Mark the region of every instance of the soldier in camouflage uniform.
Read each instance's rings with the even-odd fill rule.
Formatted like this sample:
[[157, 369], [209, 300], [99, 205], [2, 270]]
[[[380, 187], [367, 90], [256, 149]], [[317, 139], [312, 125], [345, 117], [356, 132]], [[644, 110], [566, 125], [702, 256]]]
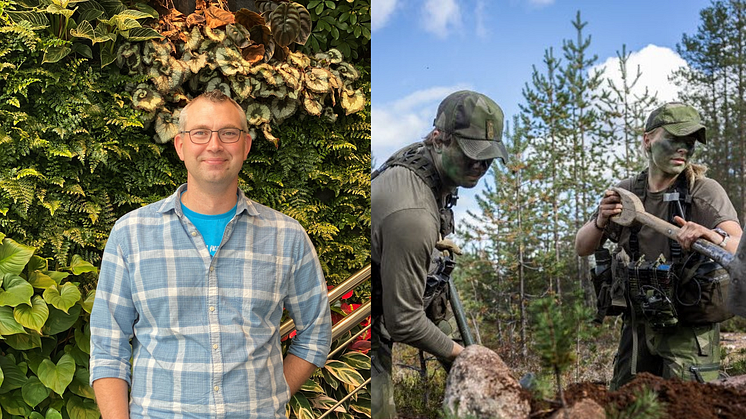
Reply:
[[576, 251], [582, 257], [594, 252], [607, 238], [617, 243], [617, 252], [614, 257], [614, 280], [625, 304], [621, 340], [615, 360], [611, 389], [615, 390], [631, 380], [639, 372], [648, 372], [665, 378], [676, 377], [686, 380], [710, 381], [718, 377], [720, 363], [719, 324], [705, 321], [680, 321], [681, 311], [680, 288], [691, 275], [683, 266], [694, 256], [689, 251], [693, 242], [702, 237], [734, 253], [742, 232], [733, 206], [723, 188], [715, 181], [704, 176], [705, 168], [690, 162], [697, 142], [706, 143], [705, 128], [696, 109], [682, 103], [666, 103], [651, 113], [646, 124], [641, 148], [648, 159], [648, 168], [640, 174], [619, 182], [617, 187], [632, 191], [642, 199], [646, 212], [683, 227], [676, 240], [671, 240], [645, 226], [621, 227], [610, 218], [620, 213], [622, 208], [619, 194], [611, 190], [606, 190], [598, 208], [590, 220], [576, 234]]
[[501, 141], [503, 114], [499, 106], [486, 96], [472, 91], [460, 91], [447, 96], [439, 106], [433, 129], [424, 140], [406, 147], [395, 154], [373, 173], [371, 186], [372, 234], [373, 331], [372, 336], [372, 412], [374, 418], [392, 418], [396, 416], [393, 395], [391, 355], [393, 342], [401, 342], [433, 354], [446, 363], [452, 362], [463, 348], [449, 336], [451, 327], [445, 319], [446, 301], [443, 285], [453, 265], [446, 265], [439, 250], [450, 247], [444, 238], [453, 231], [452, 211], [458, 187], [473, 188], [486, 172], [495, 158], [506, 159], [507, 153]]

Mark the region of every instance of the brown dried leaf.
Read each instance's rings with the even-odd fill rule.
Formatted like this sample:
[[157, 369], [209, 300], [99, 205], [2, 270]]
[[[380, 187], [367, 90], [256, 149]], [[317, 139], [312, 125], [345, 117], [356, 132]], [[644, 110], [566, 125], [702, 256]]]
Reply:
[[256, 44], [262, 44], [266, 45], [270, 42], [271, 38], [271, 34], [270, 29], [266, 26], [262, 25], [260, 26], [255, 26], [249, 29], [250, 35], [251, 40]]
[[265, 50], [264, 45], [259, 44], [257, 45], [252, 45], [246, 48], [241, 51], [244, 59], [253, 65], [254, 64], [262, 61], [264, 56]]
[[272, 136], [270, 124], [266, 123], [262, 125], [262, 131], [264, 135], [265, 139], [266, 139], [270, 142], [277, 148], [278, 148], [279, 144], [279, 138], [278, 138], [273, 135]]
[[265, 20], [263, 16], [259, 14], [244, 8], [243, 8], [235, 13], [235, 22], [240, 24], [244, 26], [245, 28], [250, 29], [255, 26], [258, 25], [264, 26], [266, 24]]
[[206, 20], [208, 26], [213, 29], [221, 27], [234, 22], [234, 15], [230, 12], [222, 9], [215, 6], [211, 6], [204, 11], [205, 16]]
[[274, 53], [273, 58], [281, 62], [284, 62], [287, 58], [289, 56], [290, 52], [289, 48], [286, 46], [279, 46], [279, 48], [276, 47]]
[[190, 27], [197, 25], [202, 25], [204, 24], [206, 20], [204, 16], [201, 13], [195, 12], [186, 17], [186, 22], [189, 28]]

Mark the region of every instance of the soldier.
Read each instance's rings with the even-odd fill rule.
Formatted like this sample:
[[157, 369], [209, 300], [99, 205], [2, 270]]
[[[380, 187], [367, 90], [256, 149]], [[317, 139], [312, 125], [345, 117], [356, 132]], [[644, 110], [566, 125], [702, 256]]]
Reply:
[[[638, 225], [623, 227], [614, 223], [611, 217], [620, 213], [622, 208], [619, 194], [611, 190], [605, 191], [598, 208], [590, 219], [577, 233], [575, 246], [579, 256], [587, 256], [602, 245], [607, 238], [618, 244], [614, 258], [612, 293], [617, 289], [624, 306], [621, 339], [615, 359], [611, 389], [615, 390], [632, 380], [637, 372], [648, 372], [665, 378], [676, 377], [686, 380], [709, 381], [717, 378], [720, 364], [719, 322], [726, 318], [716, 314], [724, 310], [714, 302], [706, 304], [709, 287], [729, 278], [721, 266], [690, 251], [692, 243], [701, 237], [734, 253], [742, 233], [735, 210], [724, 189], [714, 180], [704, 177], [705, 167], [691, 162], [697, 141], [706, 144], [706, 129], [694, 107], [673, 101], [656, 109], [648, 117], [641, 147], [648, 160], [648, 168], [638, 175], [619, 182], [616, 186], [631, 191], [640, 197], [647, 212], [683, 227], [675, 240], [671, 240], [647, 227]], [[716, 273], [718, 281], [709, 281]]]
[[453, 231], [453, 214], [451, 208], [456, 202], [458, 187], [473, 188], [487, 171], [495, 158], [507, 159], [507, 152], [501, 140], [503, 125], [503, 112], [495, 102], [482, 94], [470, 91], [460, 91], [447, 96], [439, 106], [433, 129], [422, 142], [412, 144], [395, 153], [372, 176], [372, 224], [373, 296], [372, 409], [374, 418], [392, 418], [396, 416], [391, 377], [391, 354], [393, 342], [402, 342], [433, 354], [447, 364], [455, 359], [463, 348], [448, 336], [452, 328], [445, 318], [448, 279], [454, 262], [440, 254], [445, 247], [457, 252], [445, 237]]

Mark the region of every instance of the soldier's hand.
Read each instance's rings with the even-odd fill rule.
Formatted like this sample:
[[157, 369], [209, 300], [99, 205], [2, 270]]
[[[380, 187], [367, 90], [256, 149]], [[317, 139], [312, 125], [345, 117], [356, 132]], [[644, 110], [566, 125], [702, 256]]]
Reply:
[[449, 251], [453, 254], [462, 255], [462, 252], [458, 245], [455, 244], [452, 240], [448, 239], [443, 239], [438, 241], [435, 246], [437, 250], [441, 251], [445, 251], [445, 250]]
[[595, 221], [598, 228], [605, 228], [608, 224], [610, 218], [621, 213], [622, 211], [621, 197], [618, 193], [610, 189], [605, 191], [598, 208], [598, 217]]
[[684, 249], [690, 250], [693, 243], [699, 238], [703, 238], [715, 244], [719, 244], [720, 241], [722, 241], [722, 237], [716, 232], [699, 224], [687, 220], [675, 215], [674, 220], [681, 228], [676, 237], [677, 241], [681, 244]]

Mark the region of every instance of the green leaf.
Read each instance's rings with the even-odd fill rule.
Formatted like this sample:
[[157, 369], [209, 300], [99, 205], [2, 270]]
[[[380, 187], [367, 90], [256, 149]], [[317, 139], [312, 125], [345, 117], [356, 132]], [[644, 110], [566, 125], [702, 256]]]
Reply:
[[82, 304], [83, 309], [88, 313], [90, 314], [92, 310], [92, 309], [95, 299], [96, 290], [94, 289], [89, 291], [85, 299]]
[[0, 336], [5, 336], [17, 334], [21, 333], [22, 334], [26, 332], [22, 325], [15, 320], [13, 316], [13, 308], [11, 307], [5, 306], [0, 308]]
[[29, 407], [23, 399], [20, 389], [14, 392], [7, 394], [0, 394], [0, 404], [4, 410], [12, 415], [16, 415], [24, 417], [28, 417], [31, 413], [32, 410], [30, 406]]
[[64, 351], [68, 354], [73, 357], [77, 366], [88, 369], [89, 365], [90, 355], [84, 352], [76, 345], [66, 345]]
[[93, 54], [91, 49], [88, 45], [78, 42], [74, 42], [71, 47], [72, 52], [80, 55], [84, 57], [89, 59], [93, 59]]
[[53, 307], [50, 307], [48, 319], [42, 331], [45, 335], [55, 335], [71, 328], [78, 319], [81, 313], [81, 305], [75, 305], [69, 309], [67, 313], [64, 312]]
[[18, 23], [22, 21], [27, 21], [31, 23], [32, 27], [31, 29], [40, 29], [47, 28], [50, 23], [46, 14], [41, 12], [21, 11], [7, 11], [5, 12], [13, 23]]
[[46, 271], [45, 274], [49, 276], [58, 284], [60, 284], [62, 280], [63, 280], [69, 276], [70, 274], [66, 272], [54, 271]]
[[87, 322], [83, 329], [76, 328], [74, 333], [75, 335], [75, 340], [78, 348], [80, 348], [84, 353], [90, 354], [90, 324]]
[[0, 385], [0, 394], [6, 393], [12, 390], [20, 388], [26, 383], [27, 379], [26, 375], [16, 363], [14, 359], [10, 356], [6, 356], [0, 355], [0, 369], [2, 369], [4, 375], [4, 379], [2, 385]]
[[20, 244], [9, 238], [4, 238], [0, 246], [0, 275], [11, 273], [18, 275], [22, 273], [24, 268], [30, 259], [36, 249], [33, 247]]
[[347, 364], [351, 367], [357, 370], [370, 370], [371, 366], [371, 359], [365, 354], [355, 351], [351, 351], [341, 356], [339, 360]]
[[33, 287], [24, 279], [17, 275], [8, 273], [3, 276], [2, 283], [2, 287], [5, 289], [0, 289], [0, 306], [10, 306], [14, 307], [20, 304], [24, 304], [31, 305], [31, 297], [33, 294]]
[[27, 272], [30, 274], [36, 270], [44, 272], [48, 270], [48, 260], [44, 258], [35, 255], [32, 256], [27, 265]]
[[38, 376], [43, 384], [62, 396], [66, 388], [72, 381], [76, 368], [74, 359], [68, 354], [64, 354], [56, 365], [49, 359], [43, 360], [38, 369]]
[[324, 393], [324, 391], [323, 387], [315, 381], [309, 378], [301, 387], [300, 390], [303, 391], [317, 393]]
[[[324, 394], [314, 397], [308, 400], [311, 402], [313, 408], [323, 411], [328, 411], [337, 404], [338, 400], [337, 400]], [[333, 412], [346, 412], [344, 405], [339, 405]]]
[[84, 260], [77, 254], [72, 257], [71, 263], [68, 269], [70, 269], [74, 275], [79, 275], [85, 272], [92, 272], [96, 273], [97, 269], [94, 265]]
[[58, 284], [50, 276], [45, 274], [38, 270], [32, 272], [29, 276], [28, 282], [35, 288], [40, 289], [47, 289]]
[[28, 380], [22, 387], [22, 393], [23, 399], [27, 404], [33, 408], [48, 397], [51, 392], [52, 391], [42, 384], [37, 377], [33, 376], [28, 378]]
[[337, 360], [329, 360], [324, 367], [324, 370], [329, 371], [331, 374], [342, 382], [356, 387], [360, 385], [365, 381], [360, 373], [345, 363]]
[[132, 9], [124, 10], [114, 17], [124, 18], [139, 19], [150, 18], [154, 18], [153, 14], [154, 12], [156, 16], [154, 17], [157, 18], [157, 14], [154, 9], [150, 8], [152, 13], [146, 13], [145, 11], [135, 10]]
[[[0, 370], [0, 386], [1, 386], [4, 380], [4, 375], [1, 367]], [[0, 414], [1, 416], [1, 412], [0, 410]]]
[[75, 305], [82, 297], [79, 288], [74, 284], [69, 282], [59, 286], [53, 286], [46, 289], [43, 294], [44, 300], [55, 307], [67, 313], [69, 308]]
[[74, 14], [75, 10], [76, 9], [67, 9], [58, 5], [53, 3], [53, 4], [48, 5], [45, 11], [48, 13], [59, 15], [63, 15], [64, 17], [68, 19]]
[[104, 11], [95, 9], [88, 9], [84, 10], [81, 10], [77, 18], [82, 21], [89, 21], [87, 22], [93, 21], [104, 15]]
[[136, 3], [134, 6], [140, 11], [147, 14], [151, 17], [155, 19], [159, 19], [159, 15], [157, 11], [153, 8], [143, 3]]
[[71, 419], [98, 419], [100, 415], [98, 408], [94, 401], [89, 399], [82, 399], [76, 396], [70, 396], [66, 406], [67, 411]]
[[160, 33], [155, 30], [151, 28], [140, 27], [136, 27], [122, 33], [123, 37], [133, 42], [138, 42], [153, 39], [162, 39], [163, 37]]
[[315, 419], [316, 416], [314, 414], [310, 403], [304, 395], [300, 393], [295, 393], [292, 397], [289, 402], [291, 408], [295, 414], [296, 419]]
[[64, 46], [60, 47], [50, 47], [45, 50], [43, 59], [41, 64], [48, 63], [55, 63], [59, 61], [65, 57], [70, 53], [71, 49], [69, 47]]
[[75, 373], [74, 378], [69, 387], [69, 388], [72, 393], [87, 399], [94, 399], [94, 393], [92, 387], [88, 384], [89, 380], [89, 371], [84, 368], [78, 368]]
[[34, 411], [33, 411], [29, 417], [29, 419], [44, 419], [44, 417], [41, 413]]
[[86, 20], [82, 20], [78, 25], [78, 27], [70, 30], [70, 34], [75, 37], [78, 37], [93, 40], [96, 36], [94, 29], [91, 23]]
[[41, 339], [39, 335], [33, 334], [14, 334], [16, 335], [6, 336], [5, 341], [8, 345], [14, 349], [21, 351], [25, 351], [27, 350], [41, 347]]
[[13, 314], [16, 321], [25, 327], [37, 331], [41, 335], [41, 330], [47, 320], [49, 313], [49, 309], [46, 302], [39, 296], [37, 295], [32, 298], [31, 305], [21, 304], [15, 307]]
[[45, 419], [64, 419], [59, 411], [55, 409], [50, 407], [47, 411], [45, 415]]

